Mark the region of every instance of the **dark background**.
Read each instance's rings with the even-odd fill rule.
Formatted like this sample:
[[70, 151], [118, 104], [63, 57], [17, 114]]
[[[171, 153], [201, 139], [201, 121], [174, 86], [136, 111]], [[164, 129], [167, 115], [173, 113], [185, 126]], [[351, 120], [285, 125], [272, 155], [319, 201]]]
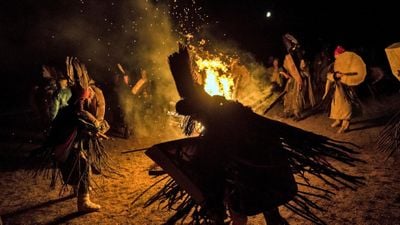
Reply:
[[[267, 52], [275, 53], [282, 50], [281, 35], [288, 32], [294, 35], [304, 46], [307, 51], [316, 51], [323, 45], [329, 44], [333, 45], [340, 44], [352, 49], [363, 47], [380, 51], [378, 55], [384, 54], [383, 49], [392, 43], [399, 41], [400, 33], [396, 26], [398, 11], [393, 5], [385, 1], [358, 2], [354, 1], [289, 1], [285, 0], [277, 1], [245, 1], [233, 0], [228, 4], [224, 1], [218, 1], [208, 4], [210, 15], [220, 20], [225, 30], [247, 48], [261, 56]], [[264, 16], [268, 10], [272, 10], [273, 14], [272, 18], [268, 19]]]
[[[324, 45], [332, 49], [338, 43], [348, 48], [360, 52], [368, 65], [377, 64], [388, 67], [383, 48], [400, 40], [396, 7], [384, 1], [373, 1], [360, 3], [349, 1], [304, 1], [230, 0], [210, 1], [200, 0], [196, 1], [152, 0], [153, 4], [166, 4], [198, 9], [199, 14], [190, 18], [195, 21], [197, 26], [201, 23], [206, 23], [213, 34], [222, 40], [234, 40], [240, 48], [255, 55], [256, 59], [263, 62], [271, 55], [280, 55], [284, 53], [281, 37], [288, 32], [297, 37], [310, 57]], [[76, 27], [84, 28], [87, 32], [101, 38], [102, 47], [91, 56], [86, 53], [85, 57], [104, 62], [104, 68], [95, 68], [99, 71], [105, 71], [108, 64], [114, 64], [122, 54], [116, 45], [124, 45], [122, 55], [135, 48], [134, 44], [129, 45], [129, 36], [120, 41], [123, 34], [121, 27], [128, 20], [133, 20], [139, 17], [132, 8], [127, 7], [127, 0], [104, 1], [54, 0], [20, 0], [18, 1], [1, 1], [0, 29], [1, 91], [1, 111], [24, 102], [31, 86], [41, 75], [41, 65], [46, 64], [62, 66], [66, 55], [78, 55], [82, 49], [87, 48], [88, 41], [85, 36], [74, 41], [61, 37], [65, 23], [76, 23]], [[273, 13], [271, 19], [265, 16], [269, 10]]]

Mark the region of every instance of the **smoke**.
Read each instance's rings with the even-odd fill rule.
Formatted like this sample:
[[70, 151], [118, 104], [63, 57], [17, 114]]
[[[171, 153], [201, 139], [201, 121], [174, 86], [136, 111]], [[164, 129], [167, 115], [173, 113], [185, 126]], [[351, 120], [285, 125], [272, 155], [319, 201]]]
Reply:
[[[160, 135], [160, 133], [171, 132], [168, 130], [170, 117], [167, 114], [169, 110], [173, 110], [174, 103], [179, 99], [172, 75], [171, 75], [167, 59], [169, 55], [177, 49], [178, 38], [174, 35], [169, 15], [167, 6], [161, 3], [153, 4], [149, 1], [130, 1], [128, 7], [135, 9], [136, 21], [130, 21], [136, 31], [135, 36], [136, 45], [135, 52], [131, 58], [135, 68], [139, 68], [146, 71], [149, 79], [149, 83], [146, 88], [149, 89], [150, 95], [141, 94], [139, 98], [134, 99], [134, 106], [127, 106], [127, 115], [133, 115], [127, 117], [127, 122], [132, 125], [133, 129], [136, 134], [144, 136], [155, 135]], [[132, 96], [120, 96], [123, 98], [132, 98]]]
[[[47, 10], [41, 10], [39, 22], [32, 29], [31, 35], [33, 40], [32, 45], [38, 50], [47, 55], [49, 59], [57, 59], [60, 70], [65, 70], [64, 60], [66, 56], [76, 56], [87, 65], [89, 74], [103, 89], [106, 100], [113, 90], [113, 78], [121, 73], [116, 66], [119, 62], [131, 77], [131, 85], [135, 84], [140, 78], [140, 69], [147, 71], [149, 81], [147, 88], [151, 95], [145, 98], [143, 94], [135, 96], [128, 92], [118, 92], [121, 105], [125, 113], [125, 119], [135, 135], [142, 136], [160, 135], [169, 128], [170, 119], [167, 114], [169, 110], [174, 110], [174, 104], [179, 98], [167, 61], [169, 55], [177, 50], [177, 42], [182, 41], [185, 35], [193, 34], [196, 40], [207, 38], [208, 50], [216, 54], [225, 54], [228, 61], [231, 57], [239, 57], [242, 64], [246, 66], [252, 74], [263, 74], [262, 64], [255, 61], [255, 56], [239, 49], [242, 47], [226, 36], [216, 37], [215, 34], [224, 33], [218, 23], [210, 24], [202, 8], [193, 1], [182, 3], [176, 1], [140, 0], [124, 0], [108, 1], [82, 0], [59, 3], [49, 3]], [[110, 108], [116, 102], [108, 102]], [[252, 91], [248, 86], [247, 91]]]
[[[54, 3], [45, 10], [40, 11], [40, 19], [31, 32], [34, 42], [32, 46], [43, 52], [43, 49], [49, 49], [45, 52], [52, 63], [57, 60], [56, 67], [61, 71], [65, 71], [64, 61], [66, 56], [74, 56], [87, 65], [89, 74], [103, 90], [106, 100], [116, 91], [113, 81], [116, 76], [123, 76], [116, 66], [119, 62], [130, 76], [130, 85], [133, 86], [140, 78], [140, 70], [146, 70], [148, 77], [147, 93], [141, 93], [134, 95], [129, 92], [119, 92], [119, 103], [106, 101], [111, 111], [119, 104], [123, 107], [125, 121], [133, 131], [134, 135], [145, 136], [158, 135], [167, 129], [169, 121], [167, 111], [171, 109], [179, 98], [167, 60], [169, 55], [177, 50], [178, 39], [173, 30], [169, 15], [169, 10], [166, 4], [144, 0], [139, 1], [133, 0], [107, 1], [83, 0], [64, 3]], [[146, 99], [145, 94], [150, 94]], [[109, 122], [113, 127], [113, 121]], [[49, 15], [50, 8], [52, 13]]]

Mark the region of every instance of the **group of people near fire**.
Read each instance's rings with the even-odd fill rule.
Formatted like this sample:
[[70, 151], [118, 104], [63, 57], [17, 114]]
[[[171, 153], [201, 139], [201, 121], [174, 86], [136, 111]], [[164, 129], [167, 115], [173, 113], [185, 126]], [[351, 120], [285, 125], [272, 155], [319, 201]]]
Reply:
[[[320, 220], [306, 209], [310, 202], [303, 196], [299, 196], [297, 185], [293, 173], [303, 174], [307, 167], [312, 167], [316, 176], [320, 174], [342, 179], [346, 182], [358, 182], [356, 177], [348, 176], [318, 160], [319, 152], [332, 152], [339, 148], [345, 149], [328, 138], [292, 127], [256, 114], [239, 102], [228, 100], [219, 96], [206, 96], [194, 83], [191, 68], [188, 67], [186, 52], [182, 49], [169, 57], [170, 68], [181, 98], [176, 104], [177, 113], [198, 120], [205, 126], [205, 130], [196, 141], [200, 150], [194, 162], [197, 170], [203, 175], [201, 187], [206, 202], [189, 202], [190, 208], [199, 203], [208, 210], [206, 220], [212, 224], [223, 224], [226, 216], [224, 211], [227, 206], [234, 225], [247, 224], [247, 216], [263, 213], [268, 225], [287, 224], [278, 211], [278, 207], [293, 199], [301, 208], [292, 207], [292, 210], [315, 222]], [[33, 153], [33, 157], [46, 156], [54, 161], [54, 169], [61, 173], [64, 186], [70, 185], [77, 197], [77, 209], [83, 212], [100, 211], [101, 205], [91, 202], [89, 192], [93, 185], [90, 181], [91, 174], [102, 174], [113, 169], [102, 141], [108, 138], [106, 133], [111, 129], [106, 117], [106, 97], [89, 74], [85, 64], [74, 57], [66, 57], [66, 73], [55, 72], [50, 66], [43, 66], [43, 75], [55, 77], [57, 81], [57, 89], [52, 95], [48, 113], [51, 122], [49, 134], [41, 149]], [[334, 61], [330, 60], [329, 53], [323, 52], [313, 65], [310, 74], [310, 64], [304, 56], [304, 50], [297, 40], [291, 34], [285, 34], [282, 39], [287, 52], [283, 60], [283, 68], [279, 64], [279, 58], [274, 58], [271, 67], [267, 68], [265, 77], [283, 97], [283, 116], [299, 120], [310, 115], [310, 111], [324, 108], [329, 100], [330, 108], [329, 118], [333, 120], [332, 127], [339, 127], [338, 133], [348, 132], [353, 112], [353, 106], [358, 100], [353, 88], [365, 80], [367, 66], [359, 55], [338, 45], [334, 50]], [[251, 80], [250, 73], [236, 60], [230, 66], [244, 76], [235, 79], [238, 91], [246, 88]], [[140, 81], [130, 86], [128, 91], [135, 94], [148, 82], [146, 71], [142, 71]], [[117, 76], [115, 82], [122, 83], [128, 84], [127, 76]], [[130, 114], [120, 108], [122, 114], [121, 123], [125, 123], [124, 118]], [[276, 132], [267, 138], [262, 135], [272, 129]], [[127, 74], [119, 63], [118, 68], [122, 74]], [[345, 155], [340, 159], [352, 161], [351, 157]], [[272, 181], [268, 183], [264, 182], [264, 177]], [[122, 100], [116, 97], [115, 101]], [[51, 178], [56, 179], [57, 174]]]
[[277, 91], [284, 92], [283, 99], [283, 117], [290, 117], [297, 121], [309, 115], [311, 110], [316, 110], [327, 107], [326, 101], [330, 100], [330, 109], [329, 118], [333, 120], [331, 127], [339, 127], [337, 133], [343, 133], [349, 130], [350, 123], [353, 113], [353, 105], [358, 105], [359, 100], [356, 94], [355, 87], [365, 80], [367, 72], [366, 65], [361, 57], [354, 52], [348, 51], [343, 47], [339, 45], [335, 48], [333, 54], [334, 60], [330, 57], [330, 53], [324, 50], [315, 58], [315, 62], [310, 67], [310, 62], [304, 57], [304, 50], [297, 40], [290, 34], [283, 35], [283, 41], [287, 51], [283, 61], [283, 66], [279, 65], [279, 58], [274, 58], [271, 67], [267, 68], [267, 73], [266, 77]]
[[[323, 196], [308, 190], [299, 190], [299, 183], [323, 192], [327, 191], [320, 184], [315, 184], [311, 176], [328, 186], [334, 187], [336, 183], [356, 187], [362, 183], [362, 177], [344, 173], [334, 168], [328, 161], [332, 160], [348, 163], [358, 161], [349, 152], [349, 148], [335, 140], [270, 119], [256, 113], [249, 107], [235, 100], [231, 100], [219, 95], [210, 96], [205, 90], [193, 77], [190, 54], [186, 46], [180, 45], [179, 50], [169, 56], [169, 64], [179, 94], [181, 98], [176, 104], [176, 112], [201, 123], [205, 127], [198, 136], [156, 144], [145, 153], [164, 169], [171, 177], [165, 186], [150, 198], [146, 205], [158, 202], [165, 208], [176, 211], [164, 224], [173, 224], [188, 217], [193, 219], [189, 224], [213, 224], [218, 225], [227, 224], [227, 220], [234, 225], [247, 225], [248, 217], [263, 213], [267, 225], [283, 225], [288, 223], [281, 215], [278, 208], [282, 206], [318, 225], [324, 222], [309, 209], [319, 205], [308, 197]], [[185, 135], [192, 135], [189, 131]], [[300, 92], [300, 88], [294, 90]]]
[[[31, 102], [38, 112], [44, 130], [45, 140], [42, 146], [31, 153], [32, 163], [37, 169], [35, 175], [46, 173], [47, 164], [52, 164], [53, 172], [51, 186], [55, 185], [57, 178], [61, 175], [63, 182], [62, 192], [69, 189], [68, 185], [73, 188], [73, 192], [77, 197], [77, 207], [79, 211], [84, 212], [98, 211], [101, 207], [90, 200], [89, 190], [95, 185], [90, 182], [91, 175], [119, 174], [110, 162], [108, 155], [101, 141], [109, 138], [107, 133], [110, 129], [109, 118], [114, 127], [123, 128], [121, 136], [128, 139], [129, 133], [126, 117], [131, 116], [130, 112], [125, 110], [122, 105], [129, 103], [132, 111], [135, 106], [130, 101], [136, 94], [145, 105], [149, 100], [149, 94], [146, 88], [148, 81], [146, 70], [141, 69], [139, 82], [132, 84], [129, 75], [120, 64], [115, 65], [121, 72], [115, 74], [109, 87], [102, 87], [106, 90], [107, 96], [89, 73], [86, 65], [77, 58], [67, 56], [64, 71], [49, 65], [42, 65], [43, 83], [35, 87]], [[140, 106], [136, 104], [136, 111]]]

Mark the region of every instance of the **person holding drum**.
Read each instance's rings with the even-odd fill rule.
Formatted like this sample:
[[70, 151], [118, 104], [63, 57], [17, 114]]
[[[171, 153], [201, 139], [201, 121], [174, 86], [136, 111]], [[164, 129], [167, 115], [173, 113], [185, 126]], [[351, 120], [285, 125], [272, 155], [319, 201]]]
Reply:
[[362, 58], [354, 52], [347, 51], [341, 46], [337, 46], [334, 51], [335, 60], [332, 69], [332, 71], [328, 72], [327, 81], [323, 98], [324, 99], [328, 96], [329, 90], [333, 87], [333, 92], [331, 104], [331, 108], [329, 117], [334, 120], [330, 127], [340, 127], [337, 133], [343, 133], [349, 130], [350, 122], [352, 115], [352, 105], [356, 102], [355, 94], [351, 87], [357, 86], [364, 81], [366, 74], [366, 66]]

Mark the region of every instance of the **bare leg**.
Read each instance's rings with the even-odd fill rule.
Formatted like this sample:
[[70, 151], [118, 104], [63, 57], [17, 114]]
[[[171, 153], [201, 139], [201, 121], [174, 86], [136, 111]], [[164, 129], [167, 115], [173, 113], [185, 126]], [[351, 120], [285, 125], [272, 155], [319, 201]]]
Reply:
[[340, 120], [335, 120], [331, 125], [331, 127], [337, 127], [341, 125], [342, 121]]
[[263, 212], [264, 217], [266, 221], [267, 225], [288, 225], [287, 221], [283, 218], [281, 216], [279, 212], [278, 208], [274, 208], [274, 209], [267, 211]]
[[344, 132], [348, 131], [350, 123], [350, 121], [348, 120], [343, 120], [342, 126], [341, 127], [338, 131], [338, 133], [346, 133]]

